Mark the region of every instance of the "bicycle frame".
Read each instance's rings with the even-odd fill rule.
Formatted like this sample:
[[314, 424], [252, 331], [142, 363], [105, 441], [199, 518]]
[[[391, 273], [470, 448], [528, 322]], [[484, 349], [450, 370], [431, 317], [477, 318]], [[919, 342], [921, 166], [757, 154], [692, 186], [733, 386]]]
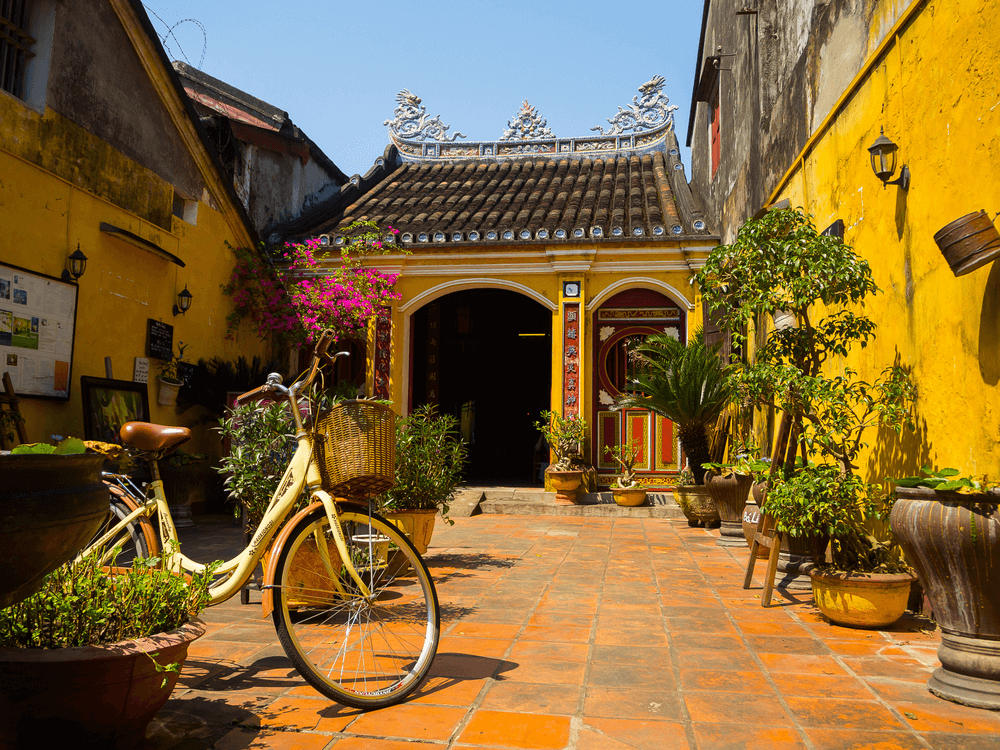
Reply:
[[[292, 385], [287, 391], [296, 428], [297, 447], [259, 525], [247, 547], [238, 555], [215, 568], [215, 574], [224, 576], [210, 587], [210, 606], [223, 602], [235, 595], [248, 582], [272, 539], [288, 516], [304, 488], [308, 488], [310, 500], [322, 502], [332, 529], [340, 560], [364, 597], [371, 598], [372, 593], [354, 566], [343, 536], [335, 501], [322, 487], [318, 466], [313, 460], [313, 439], [303, 425], [297, 397], [300, 390], [312, 381], [316, 367], [314, 363], [313, 371], [304, 381]], [[126, 526], [140, 517], [157, 513], [164, 563], [168, 569], [178, 572], [200, 573], [208, 567], [183, 555], [155, 460], [150, 462], [153, 480], [149, 485], [149, 494], [141, 506], [128, 515], [82, 553], [84, 557], [103, 547]], [[339, 594], [346, 598], [348, 594], [341, 585], [339, 571], [334, 571], [327, 547], [317, 539], [317, 549], [328, 574]]]

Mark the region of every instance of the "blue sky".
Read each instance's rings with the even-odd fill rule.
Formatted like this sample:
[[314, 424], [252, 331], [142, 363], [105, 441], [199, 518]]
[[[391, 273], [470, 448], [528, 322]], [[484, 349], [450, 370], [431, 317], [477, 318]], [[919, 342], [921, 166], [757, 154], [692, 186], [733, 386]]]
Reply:
[[[679, 142], [685, 143], [703, 0], [613, 3], [515, 0], [501, 3], [466, 0], [383, 1], [293, 0], [283, 3], [250, 0], [144, 0], [151, 20], [164, 41], [168, 54], [288, 112], [293, 121], [348, 175], [367, 171], [389, 142], [383, 121], [392, 117], [396, 93], [405, 87], [422, 99], [427, 111], [472, 140], [497, 140], [525, 99], [538, 110], [558, 137], [584, 136], [630, 102], [639, 85], [658, 74], [666, 79], [664, 92], [679, 109], [674, 113]], [[690, 155], [685, 147], [681, 155], [690, 175]]]

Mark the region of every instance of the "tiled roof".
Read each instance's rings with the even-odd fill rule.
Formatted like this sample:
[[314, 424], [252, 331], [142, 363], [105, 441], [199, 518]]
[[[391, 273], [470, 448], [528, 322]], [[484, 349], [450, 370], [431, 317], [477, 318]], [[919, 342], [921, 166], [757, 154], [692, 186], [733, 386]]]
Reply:
[[397, 228], [399, 241], [418, 243], [562, 241], [600, 240], [621, 242], [626, 239], [674, 241], [688, 235], [710, 235], [703, 219], [693, 206], [681, 216], [671, 183], [675, 181], [683, 192], [688, 190], [677, 157], [658, 152], [651, 154], [590, 159], [530, 158], [489, 163], [468, 161], [403, 164], [336, 216], [313, 229], [312, 235], [334, 235], [353, 220], [368, 220]]

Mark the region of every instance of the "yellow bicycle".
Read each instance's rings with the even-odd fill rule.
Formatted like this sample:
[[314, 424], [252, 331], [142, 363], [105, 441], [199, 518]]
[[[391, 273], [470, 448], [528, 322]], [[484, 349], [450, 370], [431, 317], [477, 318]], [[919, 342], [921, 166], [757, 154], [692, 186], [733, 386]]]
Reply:
[[[269, 547], [262, 590], [265, 613], [270, 612], [285, 653], [310, 685], [332, 700], [361, 709], [381, 708], [401, 702], [425, 680], [434, 658], [439, 640], [440, 618], [436, 589], [422, 557], [398, 527], [377, 514], [364, 498], [389, 488], [392, 472], [383, 465], [372, 471], [371, 451], [391, 449], [394, 463], [394, 416], [387, 407], [364, 401], [342, 402], [304, 428], [299, 402], [317, 377], [321, 363], [332, 364], [334, 358], [326, 354], [331, 338], [322, 336], [307, 374], [288, 387], [281, 386], [281, 377], [272, 373], [265, 385], [239, 397], [240, 405], [268, 396], [288, 401], [295, 426], [297, 447], [262, 520], [246, 549], [217, 568], [209, 606], [220, 603], [241, 591]], [[123, 539], [138, 551], [154, 552], [162, 539], [165, 564], [175, 571], [201, 572], [206, 566], [182, 555], [156, 462], [191, 437], [187, 429], [132, 421], [121, 428], [121, 435], [132, 456], [147, 460], [152, 478], [144, 499], [120, 487], [113, 493], [109, 527], [81, 555], [99, 554], [111, 564], [114, 545]], [[302, 492], [307, 492], [311, 503], [285, 523]]]

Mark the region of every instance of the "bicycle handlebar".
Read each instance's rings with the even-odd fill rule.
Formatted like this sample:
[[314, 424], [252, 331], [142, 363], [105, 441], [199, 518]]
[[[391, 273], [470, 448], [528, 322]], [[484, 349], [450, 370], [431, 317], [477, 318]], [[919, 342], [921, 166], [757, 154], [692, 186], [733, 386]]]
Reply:
[[328, 331], [324, 331], [314, 349], [308, 374], [304, 380], [293, 384], [290, 388], [282, 387], [280, 376], [275, 373], [270, 374], [266, 384], [238, 396], [234, 401], [238, 407], [261, 399], [272, 394], [293, 398], [295, 394], [307, 388], [314, 380], [321, 364], [334, 365], [336, 357], [349, 356], [349, 352], [343, 351], [337, 353], [331, 357], [327, 352], [333, 340], [333, 334]]

